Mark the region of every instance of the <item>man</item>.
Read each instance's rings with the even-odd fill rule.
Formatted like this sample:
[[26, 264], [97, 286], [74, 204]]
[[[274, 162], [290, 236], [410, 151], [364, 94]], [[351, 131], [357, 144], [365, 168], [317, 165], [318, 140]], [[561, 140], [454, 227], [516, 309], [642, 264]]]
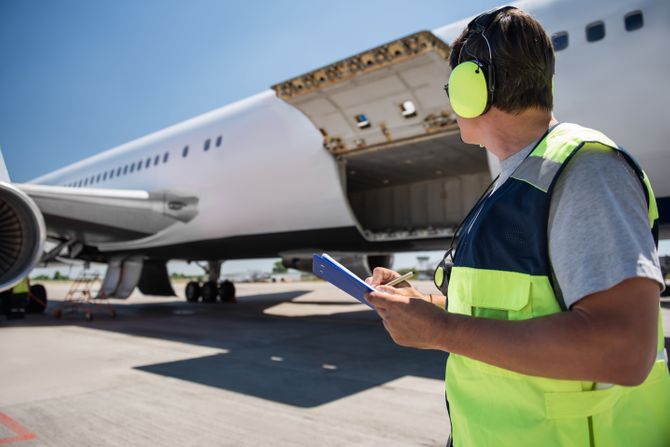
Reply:
[[572, 124], [558, 123], [552, 115], [552, 83], [554, 56], [550, 40], [538, 22], [518, 8], [504, 7], [477, 16], [454, 42], [450, 58], [452, 70], [447, 89], [464, 142], [483, 146], [501, 161], [501, 174], [460, 227], [453, 257], [447, 256], [436, 272], [436, 282], [445, 296], [423, 294], [406, 283], [394, 288], [383, 285], [399, 274], [379, 267], [367, 281], [378, 290], [367, 295], [394, 341], [403, 346], [448, 351], [446, 386], [454, 446], [670, 446], [670, 386], [659, 316], [659, 295], [663, 285], [656, 249], [657, 213], [653, 193], [643, 172], [623, 150], [601, 133]]

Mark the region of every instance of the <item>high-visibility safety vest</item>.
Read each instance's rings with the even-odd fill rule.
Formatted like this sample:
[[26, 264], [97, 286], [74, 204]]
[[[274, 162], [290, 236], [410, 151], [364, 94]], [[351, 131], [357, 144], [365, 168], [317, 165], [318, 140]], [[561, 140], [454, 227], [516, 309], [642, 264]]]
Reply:
[[[446, 371], [446, 387], [454, 447], [511, 446], [670, 446], [670, 378], [667, 367], [661, 319], [659, 315], [658, 357], [647, 379], [639, 386], [629, 387], [582, 381], [552, 379], [521, 374], [455, 354], [449, 355]], [[472, 316], [508, 320], [524, 320], [565, 311], [558, 285], [554, 284], [548, 252], [547, 228], [552, 190], [560, 174], [570, 159], [584, 146], [591, 150], [620, 151], [638, 175], [648, 200], [650, 228], [656, 240], [658, 213], [653, 193], [646, 175], [626, 153], [602, 133], [572, 124], [562, 123], [555, 127], [541, 140], [508, 180], [483, 201], [463, 226], [469, 230], [460, 237], [448, 286], [448, 312]]]
[[12, 288], [12, 293], [16, 294], [27, 293], [29, 292], [29, 283], [28, 278], [24, 278], [16, 285]]

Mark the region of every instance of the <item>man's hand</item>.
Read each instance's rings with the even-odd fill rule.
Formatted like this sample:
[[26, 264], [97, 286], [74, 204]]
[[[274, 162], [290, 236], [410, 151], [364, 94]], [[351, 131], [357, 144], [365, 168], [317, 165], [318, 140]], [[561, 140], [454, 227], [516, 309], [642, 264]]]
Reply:
[[[401, 276], [400, 274], [392, 270], [380, 267], [376, 267], [373, 272], [373, 276], [365, 279], [366, 283], [379, 290], [381, 286]], [[402, 295], [408, 297], [412, 297], [419, 298], [426, 301], [430, 301], [430, 297], [417, 290], [407, 281], [404, 281], [394, 287], [391, 293]]]
[[439, 349], [438, 339], [446, 329], [446, 323], [447, 313], [419, 297], [411, 297], [397, 292], [404, 291], [408, 288], [397, 288], [386, 286], [376, 286], [378, 291], [367, 294], [366, 298], [382, 318], [384, 326], [396, 344], [403, 346], [424, 349]]

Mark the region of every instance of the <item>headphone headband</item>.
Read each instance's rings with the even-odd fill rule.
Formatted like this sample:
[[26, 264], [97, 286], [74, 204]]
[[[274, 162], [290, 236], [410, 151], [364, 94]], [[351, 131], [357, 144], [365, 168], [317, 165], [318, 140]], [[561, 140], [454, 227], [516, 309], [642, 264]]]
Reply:
[[[492, 51], [489, 41], [485, 34], [485, 32], [491, 24], [491, 23], [500, 13], [517, 8], [516, 7], [507, 5], [493, 8], [480, 14], [470, 21], [467, 26], [468, 33], [468, 37], [461, 47], [459, 54], [459, 64], [461, 61], [461, 57], [463, 50], [467, 44], [469, 39], [475, 35], [479, 34], [485, 40], [489, 55], [489, 59], [486, 63], [487, 73], [487, 89], [490, 95], [492, 96], [495, 89], [495, 77], [493, 68]], [[477, 62], [481, 65], [481, 62]]]
[[508, 10], [517, 9], [516, 7], [507, 5], [508, 6], [503, 6], [494, 8], [482, 13], [469, 22], [467, 26], [469, 33], [484, 33], [488, 28], [493, 20], [497, 17], [497, 15]]

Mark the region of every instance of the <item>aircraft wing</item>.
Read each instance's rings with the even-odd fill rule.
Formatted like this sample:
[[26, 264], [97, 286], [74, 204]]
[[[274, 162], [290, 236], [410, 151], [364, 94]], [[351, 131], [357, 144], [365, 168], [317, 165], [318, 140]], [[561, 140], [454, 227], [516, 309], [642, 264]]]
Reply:
[[164, 190], [154, 191], [65, 187], [33, 184], [13, 184], [33, 199], [43, 215], [47, 228], [47, 236], [52, 239], [77, 242], [87, 245], [96, 245], [102, 243], [126, 241], [148, 236], [164, 229], [178, 222], [188, 222], [197, 215], [198, 198], [182, 191]]

